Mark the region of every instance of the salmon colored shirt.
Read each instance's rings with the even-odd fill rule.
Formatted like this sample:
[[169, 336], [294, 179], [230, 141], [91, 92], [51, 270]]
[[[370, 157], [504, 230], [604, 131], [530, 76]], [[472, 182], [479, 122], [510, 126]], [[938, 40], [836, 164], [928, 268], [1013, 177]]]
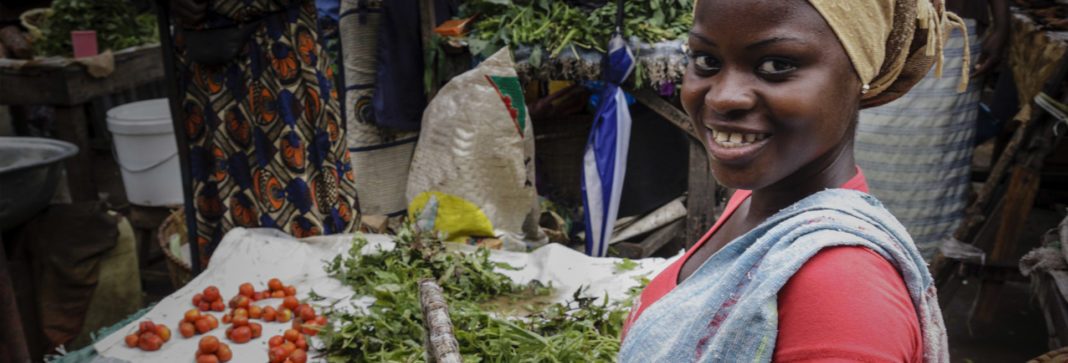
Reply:
[[[895, 268], [884, 258], [867, 248], [854, 246], [825, 248], [807, 261], [784, 286], [778, 296], [779, 318], [779, 331], [773, 360], [777, 362], [802, 361], [841, 362], [860, 361], [883, 362], [922, 362], [923, 347], [918, 318], [903, 280]], [[730, 199], [723, 214], [712, 227], [686, 254], [655, 277], [643, 291], [625, 323], [623, 335], [644, 310], [676, 287], [681, 267], [699, 247], [703, 245], [750, 195], [752, 191], [738, 190]], [[840, 187], [868, 193], [867, 181], [858, 167], [856, 175]]]

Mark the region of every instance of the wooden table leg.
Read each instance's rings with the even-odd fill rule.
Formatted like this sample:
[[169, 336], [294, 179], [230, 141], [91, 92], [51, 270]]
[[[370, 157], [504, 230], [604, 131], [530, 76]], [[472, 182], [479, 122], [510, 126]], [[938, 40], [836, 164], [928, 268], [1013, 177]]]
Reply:
[[702, 144], [693, 138], [689, 138], [690, 142], [688, 187], [686, 228], [684, 245], [688, 248], [697, 242], [712, 225], [716, 219], [715, 210], [717, 196], [716, 191], [717, 184], [712, 174], [708, 160], [707, 152]]
[[72, 143], [79, 148], [78, 154], [65, 161], [68, 187], [73, 201], [96, 201], [98, 198], [96, 185], [93, 176], [92, 160], [88, 132], [88, 122], [86, 118], [85, 109], [82, 105], [76, 106], [55, 106], [56, 119], [55, 134], [58, 139]]
[[15, 299], [15, 295], [2, 242], [0, 240], [0, 362], [30, 362], [30, 358], [26, 339], [18, 309]]

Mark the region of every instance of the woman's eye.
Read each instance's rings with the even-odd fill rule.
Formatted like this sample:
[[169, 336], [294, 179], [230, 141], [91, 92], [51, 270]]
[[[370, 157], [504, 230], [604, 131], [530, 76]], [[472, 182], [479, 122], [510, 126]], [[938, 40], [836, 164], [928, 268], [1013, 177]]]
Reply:
[[792, 64], [782, 60], [771, 59], [763, 62], [758, 66], [758, 72], [763, 74], [770, 75], [782, 75], [797, 69], [797, 67]]
[[695, 68], [700, 72], [705, 73], [710, 73], [715, 72], [719, 70], [721, 66], [718, 60], [710, 56], [704, 55], [694, 55], [692, 57]]

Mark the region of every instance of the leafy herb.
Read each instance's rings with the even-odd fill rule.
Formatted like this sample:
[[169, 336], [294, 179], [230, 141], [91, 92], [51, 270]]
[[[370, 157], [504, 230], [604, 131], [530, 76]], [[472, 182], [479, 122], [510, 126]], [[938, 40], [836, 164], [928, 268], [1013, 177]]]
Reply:
[[[555, 57], [563, 50], [573, 47], [598, 50], [602, 52], [616, 26], [615, 19], [617, 6], [614, 1], [590, 11], [569, 5], [564, 1], [532, 0], [476, 0], [466, 2], [460, 13], [465, 17], [482, 13], [482, 17], [476, 24], [469, 41], [471, 53], [488, 56], [504, 46], [522, 45], [549, 52], [549, 57]], [[627, 0], [624, 4], [624, 33], [649, 43], [678, 39], [687, 33], [693, 21], [691, 11], [693, 0]]]
[[623, 306], [587, 296], [580, 288], [566, 304], [556, 303], [539, 308], [530, 303], [525, 309], [536, 312], [518, 317], [504, 317], [493, 304], [502, 300], [529, 301], [551, 294], [551, 289], [535, 281], [527, 284], [517, 284], [496, 270], [514, 267], [489, 261], [489, 250], [482, 249], [469, 253], [447, 250], [444, 243], [435, 235], [421, 232], [408, 225], [398, 232], [394, 249], [364, 256], [360, 252], [367, 244], [366, 239], [358, 235], [346, 256], [339, 256], [327, 265], [328, 273], [353, 288], [356, 293], [375, 297], [376, 301], [365, 310], [355, 312], [333, 311], [328, 313], [332, 326], [323, 336], [328, 362], [398, 361], [403, 362], [422, 361], [424, 352], [422, 341], [424, 331], [418, 296], [417, 282], [424, 277], [435, 277], [444, 290], [461, 352], [466, 362], [542, 362], [575, 361], [589, 362], [614, 361], [619, 349], [619, 336], [625, 314]]
[[52, 12], [40, 25], [45, 39], [35, 44], [35, 51], [38, 55], [49, 56], [70, 56], [72, 52], [70, 31], [78, 30], [95, 30], [98, 38], [98, 45], [101, 51], [108, 50], [118, 50], [159, 41], [156, 18], [152, 13], [136, 15], [136, 11], [127, 0], [54, 0], [51, 5]]
[[616, 272], [623, 272], [632, 270], [639, 266], [638, 262], [625, 258], [623, 260], [615, 263], [614, 266]]

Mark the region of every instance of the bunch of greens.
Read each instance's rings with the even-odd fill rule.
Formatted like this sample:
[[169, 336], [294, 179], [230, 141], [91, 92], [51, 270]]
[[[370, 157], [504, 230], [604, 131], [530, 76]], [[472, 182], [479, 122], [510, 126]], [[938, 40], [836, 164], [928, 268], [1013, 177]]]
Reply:
[[[326, 266], [329, 273], [349, 286], [358, 294], [375, 297], [376, 301], [363, 311], [345, 312], [340, 310], [328, 312], [332, 326], [323, 334], [328, 362], [398, 361], [419, 361], [423, 359], [422, 339], [425, 333], [418, 296], [418, 281], [425, 277], [435, 278], [443, 289], [461, 352], [467, 362], [495, 362], [614, 361], [619, 349], [619, 336], [625, 312], [620, 306], [584, 296], [580, 289], [567, 304], [531, 303], [537, 300], [546, 300], [552, 289], [535, 281], [528, 284], [517, 284], [494, 269], [513, 267], [489, 261], [489, 251], [482, 249], [469, 253], [447, 250], [439, 237], [405, 226], [396, 236], [394, 249], [369, 255], [360, 255], [367, 242], [361, 235], [357, 237], [347, 256], [339, 256]], [[506, 317], [507, 304], [526, 303], [520, 309], [531, 313], [518, 317]]]
[[[617, 7], [614, 0], [591, 11], [569, 5], [563, 0], [474, 0], [466, 2], [461, 10], [463, 16], [480, 16], [468, 40], [472, 54], [488, 55], [505, 46], [527, 46], [532, 48], [531, 61], [538, 62], [547, 53], [551, 58], [568, 48], [593, 49], [602, 52], [616, 26]], [[693, 0], [625, 0], [624, 5], [624, 35], [636, 37], [647, 44], [680, 38], [686, 34], [693, 22], [692, 13]]]
[[159, 41], [156, 17], [152, 13], [133, 16], [138, 13], [127, 0], [54, 0], [51, 13], [40, 25], [44, 38], [35, 44], [35, 53], [44, 56], [70, 56], [72, 52], [70, 31], [79, 30], [95, 30], [98, 38], [98, 46], [101, 51], [109, 49], [117, 50]]

